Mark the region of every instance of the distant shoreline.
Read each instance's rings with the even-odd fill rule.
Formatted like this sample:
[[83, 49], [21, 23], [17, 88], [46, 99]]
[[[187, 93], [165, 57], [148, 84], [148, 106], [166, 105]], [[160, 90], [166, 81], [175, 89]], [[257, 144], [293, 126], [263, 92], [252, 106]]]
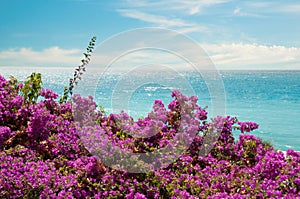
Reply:
[[[229, 72], [233, 72], [237, 73], [237, 72], [241, 73], [248, 72], [256, 72], [254, 73], [263, 72], [300, 72], [300, 69], [269, 69], [271, 70], [264, 69], [260, 70], [254, 69], [253, 70], [249, 69], [218, 69], [214, 70], [202, 70], [199, 72], [213, 72], [217, 71], [221, 73], [225, 72], [225, 73]], [[74, 66], [61, 66], [63, 67], [55, 66], [44, 67], [40, 66], [0, 66], [0, 69], [24, 69], [29, 70], [31, 69], [35, 70], [37, 69], [48, 70], [52, 69], [57, 70], [65, 70], [69, 69], [72, 71], [74, 70]], [[96, 67], [89, 68], [87, 65], [87, 70], [103, 70], [107, 68], [94, 68]], [[184, 70], [181, 69], [176, 71], [180, 72], [192, 72], [189, 70], [185, 70]], [[124, 69], [121, 69], [120, 72], [127, 71], [125, 67]], [[154, 69], [150, 71], [161, 71], [158, 69]]]

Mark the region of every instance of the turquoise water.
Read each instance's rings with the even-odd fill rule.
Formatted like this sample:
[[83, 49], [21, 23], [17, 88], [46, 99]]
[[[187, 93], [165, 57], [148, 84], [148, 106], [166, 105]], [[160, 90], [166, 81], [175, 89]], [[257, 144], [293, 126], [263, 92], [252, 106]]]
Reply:
[[[226, 115], [237, 116], [240, 121], [253, 121], [259, 124], [259, 129], [252, 133], [257, 136], [269, 141], [278, 149], [283, 150], [290, 148], [300, 151], [300, 71], [220, 71], [220, 75], [224, 85], [224, 91], [226, 99]], [[146, 72], [137, 76], [131, 76], [132, 79], [122, 79], [123, 74], [106, 74], [103, 76], [100, 72], [90, 74], [86, 79], [95, 79], [89, 83], [87, 80], [76, 91], [84, 95], [92, 94], [97, 102], [105, 107], [108, 112], [115, 112], [114, 107], [122, 105], [126, 105], [124, 109], [136, 118], [144, 116], [149, 112], [155, 99], [161, 99], [166, 105], [172, 100], [171, 96], [171, 90], [176, 88], [177, 84], [183, 81], [168, 75], [157, 72]], [[33, 71], [41, 72], [43, 77], [44, 87], [47, 87], [61, 94], [63, 90], [63, 85], [68, 84], [68, 78], [72, 77], [74, 69], [70, 68], [31, 69], [33, 68], [0, 68], [1, 74], [7, 77], [12, 74], [19, 79], [23, 79]], [[208, 104], [208, 112], [212, 106], [211, 97], [205, 82], [200, 74], [182, 73], [182, 79], [189, 83], [190, 89], [183, 85], [182, 92], [187, 95], [194, 94], [198, 96], [200, 105], [204, 107]], [[138, 82], [136, 86], [132, 91], [130, 88], [130, 82]], [[166, 81], [166, 85], [162, 85], [159, 80]], [[150, 77], [156, 77], [149, 80], [151, 81], [142, 81]], [[115, 88], [118, 83], [122, 92]], [[89, 93], [89, 88], [94, 91]]]
[[269, 140], [279, 149], [284, 150], [291, 148], [300, 151], [300, 71], [278, 71], [276, 72], [224, 72], [223, 75], [227, 99], [227, 113], [230, 115], [235, 115], [242, 120], [249, 120], [257, 122], [260, 126], [259, 130], [253, 133], [267, 140]]

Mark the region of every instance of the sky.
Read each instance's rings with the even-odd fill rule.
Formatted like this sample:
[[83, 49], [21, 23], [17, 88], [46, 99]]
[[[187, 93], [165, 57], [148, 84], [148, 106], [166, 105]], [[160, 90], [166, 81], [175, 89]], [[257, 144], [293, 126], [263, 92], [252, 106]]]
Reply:
[[152, 0], [118, 0], [112, 1], [102, 0], [8, 0], [1, 1], [0, 12], [0, 67], [32, 66], [45, 67], [65, 67], [78, 65], [82, 55], [91, 37], [97, 35], [97, 42], [100, 43], [122, 32], [138, 28], [151, 27], [156, 27], [169, 29], [185, 35], [199, 44], [208, 55], [218, 70], [225, 70], [247, 70], [251, 69], [260, 70], [300, 70], [300, 0], [278, 0], [274, 1], [256, 0], [169, 0], [162, 1]]

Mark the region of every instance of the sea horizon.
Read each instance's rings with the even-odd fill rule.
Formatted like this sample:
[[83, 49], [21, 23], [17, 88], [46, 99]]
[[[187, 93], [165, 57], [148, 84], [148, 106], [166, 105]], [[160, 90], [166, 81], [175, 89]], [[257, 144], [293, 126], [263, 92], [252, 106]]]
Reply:
[[[276, 149], [284, 151], [291, 148], [300, 152], [300, 132], [296, 129], [300, 129], [300, 81], [300, 70], [219, 70], [218, 73], [224, 85], [226, 101], [226, 115], [235, 116], [241, 121], [251, 121], [256, 122], [260, 125], [258, 130], [253, 132], [254, 135], [272, 143]], [[150, 110], [155, 99], [161, 99], [166, 107], [172, 99], [171, 94], [172, 86], [161, 87], [153, 82], [153, 84], [140, 85], [132, 94], [128, 103], [128, 112], [136, 119], [146, 115]], [[59, 94], [63, 93], [63, 86], [68, 84], [68, 79], [72, 77], [73, 73], [73, 68], [69, 67], [60, 68], [56, 67], [43, 68], [35, 67], [26, 68], [18, 67], [23, 70], [16, 70], [16, 67], [0, 67], [1, 72], [0, 74], [7, 78], [12, 75], [18, 79], [23, 80], [33, 71], [42, 73], [44, 86], [53, 90]], [[111, 85], [121, 80], [107, 74], [103, 78], [108, 78], [104, 83], [98, 82], [97, 86], [97, 90], [94, 94], [95, 101], [105, 107], [107, 112], [111, 112], [113, 102]], [[182, 72], [194, 90], [199, 99], [199, 104], [203, 107], [208, 106], [208, 113], [212, 105], [207, 86], [199, 74], [186, 74]], [[147, 75], [152, 73], [145, 73], [145, 79]], [[237, 132], [234, 137], [238, 137]], [[160, 71], [151, 71], [155, 73]], [[63, 74], [61, 70], [65, 71]], [[33, 68], [37, 69], [32, 71]]]

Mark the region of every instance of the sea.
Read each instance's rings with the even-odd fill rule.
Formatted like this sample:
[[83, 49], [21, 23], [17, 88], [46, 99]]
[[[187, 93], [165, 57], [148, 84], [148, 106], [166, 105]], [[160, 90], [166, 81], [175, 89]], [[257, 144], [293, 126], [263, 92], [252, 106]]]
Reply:
[[[225, 71], [218, 71], [211, 75], [186, 71], [177, 71], [176, 74], [153, 70], [136, 73], [121, 72], [117, 73], [110, 73], [102, 70], [87, 73], [82, 75], [82, 81], [79, 82], [73, 93], [78, 93], [84, 96], [91, 95], [99, 105], [103, 106], [107, 114], [112, 113], [117, 113], [124, 110], [135, 119], [141, 118], [147, 115], [151, 110], [154, 100], [159, 99], [167, 106], [172, 99], [171, 94], [173, 89], [177, 89], [187, 96], [194, 95], [198, 96], [198, 104], [203, 107], [207, 107], [208, 112], [220, 113], [225, 116], [227, 115], [237, 117], [239, 121], [252, 121], [259, 124], [259, 128], [251, 133], [271, 143], [276, 149], [285, 151], [290, 148], [300, 152], [300, 71], [235, 71], [231, 70]], [[0, 74], [8, 79], [11, 74], [23, 82], [32, 72], [38, 72], [42, 73], [43, 87], [52, 89], [59, 94], [63, 93], [64, 86], [68, 84], [69, 79], [73, 77], [73, 68], [61, 68], [57, 67], [41, 68], [7, 67], [0, 67]], [[233, 132], [236, 138], [239, 136], [240, 132]], [[209, 118], [215, 116], [209, 114]]]

